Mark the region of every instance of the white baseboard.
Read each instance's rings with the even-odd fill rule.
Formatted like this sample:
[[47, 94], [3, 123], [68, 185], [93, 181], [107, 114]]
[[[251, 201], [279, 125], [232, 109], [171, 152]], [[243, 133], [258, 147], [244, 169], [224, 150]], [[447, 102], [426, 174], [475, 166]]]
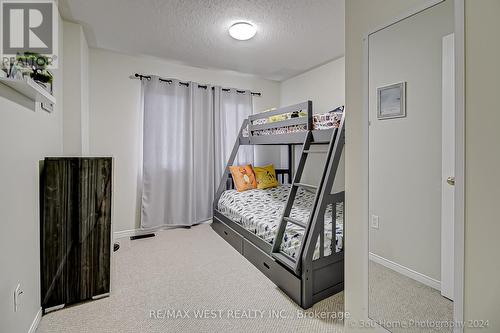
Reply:
[[146, 234], [154, 232], [154, 231], [149, 230], [137, 229], [133, 229], [129, 230], [119, 231], [113, 233], [113, 236], [115, 240], [117, 239], [131, 237], [129, 236], [134, 236]]
[[[137, 236], [147, 234], [154, 233], [158, 231], [172, 229], [182, 227], [186, 227], [186, 225], [171, 225], [167, 226], [160, 226], [155, 228], [147, 229], [143, 229], [139, 228], [135, 229], [120, 231], [113, 232], [113, 239], [116, 240], [122, 238], [126, 238], [132, 236]], [[193, 225], [194, 226], [201, 224], [210, 223], [211, 219], [207, 220], [205, 220]]]
[[440, 291], [441, 289], [441, 282], [437, 280], [399, 264], [394, 262], [375, 254], [370, 252], [369, 257], [370, 260], [382, 265], [403, 275], [417, 281], [430, 287], [436, 289]]
[[42, 313], [42, 308], [40, 307], [34, 319], [28, 332], [29, 333], [35, 333], [39, 325], [41, 319]]

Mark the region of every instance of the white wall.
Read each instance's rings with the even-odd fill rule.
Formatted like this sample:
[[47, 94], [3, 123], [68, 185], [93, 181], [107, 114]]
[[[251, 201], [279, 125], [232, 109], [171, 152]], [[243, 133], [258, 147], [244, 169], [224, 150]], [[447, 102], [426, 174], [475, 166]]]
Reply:
[[344, 105], [345, 101], [345, 57], [340, 58], [332, 61], [284, 81], [281, 84], [281, 95], [280, 100], [282, 106], [299, 103], [308, 100], [313, 100], [313, 113], [324, 113], [330, 111], [336, 107]]
[[[345, 105], [345, 59], [342, 57], [297, 76], [281, 82], [281, 106], [291, 105], [309, 100], [313, 101], [313, 113], [324, 113], [330, 111], [339, 106]], [[317, 184], [322, 173], [325, 160], [324, 156], [315, 155], [311, 155], [308, 159], [303, 176], [303, 181], [312, 184]], [[335, 192], [344, 190], [344, 155], [343, 153], [334, 185]], [[287, 160], [287, 150], [282, 148], [281, 157], [285, 164]], [[299, 145], [295, 150], [296, 164], [297, 165], [301, 149]]]
[[[59, 69], [54, 71], [54, 94], [58, 101], [52, 114], [34, 107], [33, 103], [21, 95], [0, 84], [0, 154], [1, 158], [0, 169], [0, 218], [2, 230], [0, 234], [0, 261], [1, 265], [0, 282], [0, 332], [27, 332], [40, 308], [40, 285], [39, 198], [39, 161], [47, 156], [61, 155], [63, 150], [62, 137], [63, 117], [62, 113], [63, 101], [63, 81], [62, 68], [64, 63], [63, 54], [59, 54]], [[14, 290], [19, 282], [24, 291], [18, 313], [13, 311], [13, 300]], [[59, 50], [63, 47], [62, 30], [59, 35]], [[62, 28], [62, 20], [58, 25]]]
[[64, 154], [69, 155], [85, 155], [89, 154], [89, 142], [88, 129], [89, 117], [88, 94], [89, 85], [88, 80], [88, 46], [81, 25], [64, 21], [64, 45], [63, 50], [66, 61], [64, 75], [65, 86], [64, 117]]
[[81, 95], [81, 139], [82, 155], [88, 155], [90, 152], [90, 143], [89, 130], [90, 122], [89, 95], [89, 48], [85, 36], [82, 31], [80, 39], [81, 61], [80, 67], [81, 79], [80, 81], [81, 87], [80, 91]]
[[[439, 281], [441, 273], [441, 199], [442, 83], [442, 37], [453, 32], [453, 2], [449, 1], [373, 34], [370, 38], [369, 84], [370, 104], [370, 186], [370, 213], [379, 216], [379, 229], [370, 228], [370, 252]], [[406, 105], [407, 117], [387, 120], [377, 120], [377, 88], [398, 82], [406, 82], [407, 100]]]
[[[263, 96], [254, 98], [254, 108], [256, 112], [279, 105], [279, 83], [233, 72], [198, 68], [178, 64], [155, 58], [140, 56], [131, 56], [98, 49], [90, 49], [90, 153], [96, 155], [111, 155], [115, 157], [114, 212], [114, 232], [139, 228], [140, 198], [138, 177], [140, 161], [139, 157], [141, 141], [139, 133], [140, 121], [139, 113], [140, 101], [140, 81], [128, 79], [130, 75], [136, 73], [155, 74], [160, 76], [237, 88], [261, 92]], [[258, 157], [258, 164], [271, 163], [279, 163], [279, 159], [271, 150], [260, 153]]]
[[[500, 251], [498, 213], [498, 203], [500, 199], [500, 184], [494, 168], [500, 164], [500, 155], [494, 143], [500, 142], [500, 132], [497, 125], [500, 121], [500, 113], [493, 111], [498, 109], [498, 88], [500, 45], [497, 33], [500, 29], [500, 2], [496, 0], [465, 0], [466, 75], [465, 90], [466, 111], [466, 130], [465, 147], [466, 151], [465, 218], [465, 306], [464, 320], [489, 320], [489, 326], [480, 332], [500, 332], [500, 303], [498, 299], [500, 288], [498, 281], [500, 266], [494, 258]], [[425, 0], [348, 0], [346, 4], [346, 105], [347, 109], [346, 154], [346, 198], [347, 204], [346, 225], [346, 239], [345, 282], [345, 310], [349, 312], [351, 317], [346, 324], [346, 332], [367, 332], [349, 323], [367, 319], [368, 282], [367, 277], [367, 246], [368, 222], [364, 212], [368, 203], [363, 194], [363, 183], [367, 181], [362, 169], [368, 162], [364, 157], [362, 141], [368, 139], [363, 136], [363, 94], [363, 58], [362, 39], [366, 33], [426, 2]], [[473, 332], [474, 328], [466, 328], [464, 332]]]

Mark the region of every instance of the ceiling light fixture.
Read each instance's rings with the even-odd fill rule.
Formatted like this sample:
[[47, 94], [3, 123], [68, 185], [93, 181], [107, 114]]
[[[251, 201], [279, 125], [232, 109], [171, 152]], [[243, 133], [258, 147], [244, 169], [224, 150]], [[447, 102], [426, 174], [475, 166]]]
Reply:
[[256, 28], [251, 24], [247, 22], [238, 22], [234, 24], [229, 28], [229, 32], [230, 36], [238, 40], [248, 40], [255, 36], [256, 32]]

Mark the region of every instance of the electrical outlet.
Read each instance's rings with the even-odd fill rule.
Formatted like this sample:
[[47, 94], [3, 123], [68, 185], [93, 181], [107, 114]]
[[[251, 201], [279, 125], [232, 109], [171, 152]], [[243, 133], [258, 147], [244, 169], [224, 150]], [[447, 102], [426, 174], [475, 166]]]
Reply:
[[19, 309], [21, 302], [21, 295], [25, 292], [21, 289], [21, 285], [19, 284], [18, 284], [15, 289], [14, 294], [14, 312], [17, 312]]
[[371, 222], [371, 227], [375, 229], [379, 229], [379, 216], [375, 215], [372, 215]]

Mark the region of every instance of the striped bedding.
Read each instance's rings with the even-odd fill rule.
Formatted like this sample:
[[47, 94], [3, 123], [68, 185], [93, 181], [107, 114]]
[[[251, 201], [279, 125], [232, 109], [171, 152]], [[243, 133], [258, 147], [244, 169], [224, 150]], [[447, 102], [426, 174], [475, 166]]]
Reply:
[[[224, 191], [218, 203], [218, 210], [226, 216], [269, 243], [273, 242], [279, 225], [279, 221], [289, 193], [290, 185], [286, 184], [274, 188], [262, 190], [258, 189], [241, 192], [234, 190]], [[325, 215], [324, 250], [324, 255], [328, 257], [331, 253], [341, 251], [343, 246], [343, 204], [337, 204], [336, 225], [336, 242], [332, 242], [332, 205], [328, 205]], [[290, 216], [295, 219], [307, 222], [314, 199], [314, 194], [299, 188]], [[289, 223], [286, 230], [281, 250], [292, 257], [296, 257], [300, 246], [303, 233], [303, 229]], [[313, 260], [319, 258], [319, 241], [314, 252]]]

